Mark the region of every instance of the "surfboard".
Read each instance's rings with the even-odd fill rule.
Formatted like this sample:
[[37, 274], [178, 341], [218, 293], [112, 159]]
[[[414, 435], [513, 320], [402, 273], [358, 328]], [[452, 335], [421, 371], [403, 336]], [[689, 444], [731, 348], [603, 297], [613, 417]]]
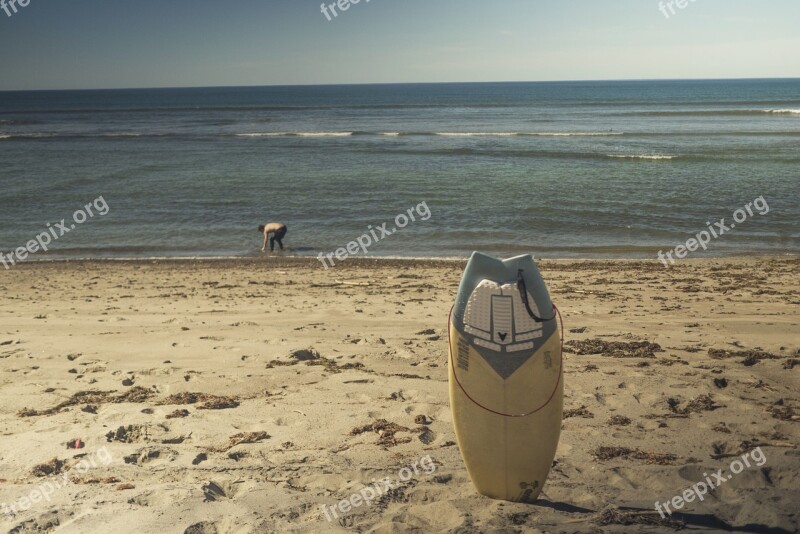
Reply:
[[554, 307], [532, 256], [526, 254], [503, 261], [475, 251], [466, 266], [450, 317], [449, 394], [457, 442], [471, 480], [479, 493], [492, 498], [517, 502], [532, 502], [537, 499], [545, 483], [556, 452], [561, 427], [563, 403], [563, 384], [561, 340]]

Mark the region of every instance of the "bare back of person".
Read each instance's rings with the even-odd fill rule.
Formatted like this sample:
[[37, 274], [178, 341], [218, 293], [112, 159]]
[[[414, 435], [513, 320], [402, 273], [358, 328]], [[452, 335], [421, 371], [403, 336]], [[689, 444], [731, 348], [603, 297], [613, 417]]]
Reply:
[[259, 232], [262, 232], [264, 236], [261, 252], [265, 252], [268, 239], [270, 244], [270, 252], [274, 251], [275, 242], [277, 242], [281, 250], [284, 249], [282, 241], [287, 232], [287, 228], [285, 224], [277, 222], [270, 222], [266, 224], [258, 227]]

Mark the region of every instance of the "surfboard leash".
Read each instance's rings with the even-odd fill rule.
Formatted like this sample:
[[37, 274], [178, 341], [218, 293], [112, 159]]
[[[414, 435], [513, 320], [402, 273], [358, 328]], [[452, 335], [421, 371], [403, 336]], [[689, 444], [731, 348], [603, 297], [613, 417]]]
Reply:
[[[517, 285], [520, 292], [521, 299], [525, 307], [527, 312], [536, 323], [541, 323], [555, 319], [557, 314], [557, 308], [553, 303], [554, 312], [552, 317], [548, 318], [542, 318], [537, 316], [533, 311], [530, 306], [528, 298], [528, 294], [524, 278], [523, 270], [518, 268], [517, 281]], [[562, 343], [563, 341], [563, 334], [562, 336]]]

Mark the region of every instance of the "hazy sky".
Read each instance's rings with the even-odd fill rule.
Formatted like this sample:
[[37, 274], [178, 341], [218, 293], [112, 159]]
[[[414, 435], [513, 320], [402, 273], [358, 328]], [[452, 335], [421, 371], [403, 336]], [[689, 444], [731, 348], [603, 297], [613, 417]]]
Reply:
[[695, 0], [667, 18], [659, 9], [659, 0], [368, 0], [362, 0], [329, 22], [320, 10], [321, 0], [32, 0], [9, 17], [0, 9], [0, 89], [106, 88], [133, 87], [412, 82], [678, 78], [800, 77], [800, 0]]

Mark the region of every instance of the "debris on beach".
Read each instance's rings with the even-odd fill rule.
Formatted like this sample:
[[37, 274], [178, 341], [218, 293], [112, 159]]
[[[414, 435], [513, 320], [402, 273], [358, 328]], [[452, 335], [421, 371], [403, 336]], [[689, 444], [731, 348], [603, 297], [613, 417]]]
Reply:
[[642, 525], [659, 526], [677, 530], [681, 530], [685, 528], [686, 524], [680, 521], [669, 518], [662, 518], [657, 511], [624, 511], [612, 506], [609, 506], [594, 516], [591, 520], [600, 526], [619, 525]]
[[54, 458], [48, 462], [35, 466], [31, 472], [32, 476], [39, 477], [38, 478], [60, 474], [66, 466], [66, 461], [63, 461], [57, 458]]
[[627, 417], [620, 415], [615, 415], [609, 419], [608, 424], [618, 426], [626, 426], [631, 424], [631, 419]]
[[565, 352], [568, 352], [579, 355], [599, 355], [617, 358], [655, 358], [655, 353], [664, 351], [659, 344], [645, 341], [622, 342], [618, 341], [611, 342], [595, 338], [584, 340], [571, 340], [565, 343]]
[[793, 369], [794, 367], [800, 365], [800, 359], [792, 358], [790, 359], [789, 359], [783, 364], [783, 368], [789, 370]]
[[678, 457], [674, 454], [649, 452], [643, 451], [639, 449], [633, 449], [626, 447], [620, 447], [602, 446], [592, 450], [592, 455], [599, 460], [608, 460], [617, 458], [643, 460], [648, 464], [668, 465], [672, 465]]
[[705, 411], [712, 411], [724, 407], [724, 406], [716, 404], [712, 397], [706, 394], [703, 394], [688, 402], [686, 406], [680, 408], [680, 401], [674, 398], [667, 399], [667, 403], [673, 417], [678, 416], [687, 416], [693, 413], [697, 413]]
[[[338, 374], [345, 370], [354, 369], [369, 373], [373, 373], [373, 371], [366, 369], [363, 363], [357, 362], [352, 362], [339, 365], [335, 360], [333, 360], [322, 356], [316, 351], [312, 349], [304, 350], [294, 352], [290, 355], [289, 360], [273, 360], [266, 364], [267, 369], [278, 367], [292, 366], [297, 365], [302, 362], [309, 366], [322, 366], [328, 372], [332, 374]], [[301, 357], [296, 357], [299, 352]]]
[[85, 443], [79, 438], [75, 438], [67, 442], [66, 445], [67, 449], [80, 449], [84, 447]]
[[349, 434], [353, 436], [369, 432], [374, 432], [378, 434], [379, 438], [377, 444], [387, 447], [410, 442], [412, 438], [396, 438], [395, 434], [399, 432], [410, 432], [409, 428], [397, 424], [380, 418], [373, 423], [359, 427], [354, 427]]
[[126, 426], [120, 426], [117, 430], [108, 432], [105, 436], [108, 442], [134, 443], [140, 441], [148, 436], [146, 427], [142, 425], [128, 425]]
[[797, 414], [792, 406], [786, 405], [782, 398], [769, 408], [769, 412], [774, 418], [785, 421], [800, 421], [800, 414]]
[[185, 409], [177, 409], [164, 417], [167, 419], [183, 418], [190, 415], [189, 411]]
[[423, 415], [417, 415], [414, 420], [415, 424], [422, 425], [428, 425], [432, 422], [427, 416]]
[[144, 402], [154, 394], [149, 389], [138, 386], [120, 394], [116, 394], [112, 391], [83, 391], [75, 393], [68, 399], [51, 408], [39, 411], [34, 409], [24, 408], [17, 413], [18, 417], [29, 417], [55, 414], [69, 407], [81, 404], [90, 405], [94, 406], [96, 413], [96, 405], [103, 404], [134, 403]]
[[703, 394], [692, 400], [683, 408], [678, 410], [679, 413], [687, 415], [691, 413], [696, 413], [704, 411], [712, 411], [722, 407], [722, 406], [716, 404], [710, 395]]
[[563, 413], [563, 419], [566, 419], [574, 417], [590, 418], [594, 418], [594, 414], [588, 411], [587, 407], [583, 405], [581, 407], [565, 410]]
[[252, 432], [240, 433], [230, 436], [227, 450], [241, 444], [251, 444], [260, 442], [267, 439], [272, 438], [266, 431], [259, 431], [257, 432]]
[[733, 351], [725, 349], [718, 349], [710, 348], [708, 350], [708, 354], [711, 358], [720, 360], [725, 359], [737, 358], [742, 357], [741, 363], [746, 366], [752, 366], [763, 360], [772, 359], [782, 359], [782, 356], [774, 354], [761, 350], [753, 349], [747, 350]]
[[196, 392], [184, 392], [173, 394], [158, 403], [160, 405], [184, 405], [201, 403], [196, 409], [206, 409], [213, 410], [235, 408], [239, 406], [239, 402], [237, 398]]
[[120, 481], [118, 478], [112, 476], [103, 478], [93, 477], [88, 477], [84, 478], [76, 477], [70, 477], [70, 481], [74, 484], [88, 485], [93, 484], [108, 484], [119, 483]]

